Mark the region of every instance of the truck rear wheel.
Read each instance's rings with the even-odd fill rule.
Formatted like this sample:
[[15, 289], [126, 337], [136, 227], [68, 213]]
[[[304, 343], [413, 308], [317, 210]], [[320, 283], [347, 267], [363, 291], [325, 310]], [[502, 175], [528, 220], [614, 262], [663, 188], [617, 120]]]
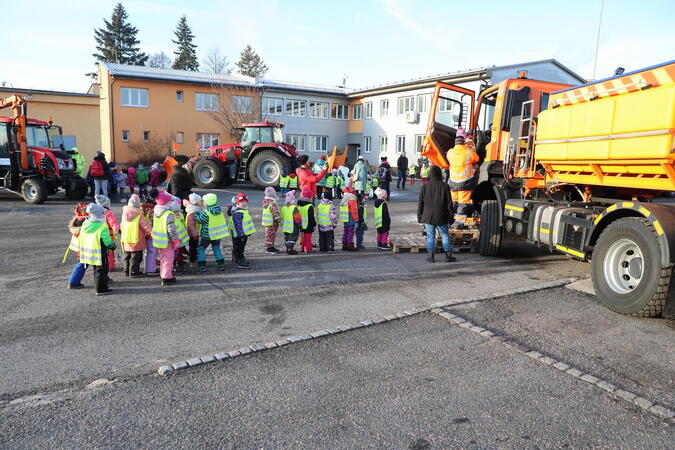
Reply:
[[192, 171], [195, 184], [201, 188], [210, 189], [216, 188], [221, 185], [222, 173], [219, 163], [210, 159], [201, 159], [195, 163]]
[[278, 185], [283, 167], [290, 171], [290, 160], [273, 150], [264, 150], [254, 156], [253, 160], [249, 166], [249, 176], [251, 181], [255, 184], [262, 187], [274, 186]]
[[24, 200], [29, 203], [34, 204], [42, 204], [46, 200], [47, 196], [47, 187], [44, 182], [41, 178], [33, 177], [35, 178], [28, 178], [23, 181], [21, 188], [21, 194]]
[[499, 223], [501, 212], [497, 200], [487, 200], [482, 203], [480, 218], [480, 232], [478, 244], [478, 249], [481, 256], [497, 256], [500, 250], [502, 239], [502, 228]]
[[643, 317], [655, 317], [660, 315], [666, 303], [670, 281], [672, 267], [661, 268], [661, 254], [656, 231], [648, 219], [630, 217], [619, 219], [607, 226], [598, 239], [592, 255], [592, 276], [594, 288], [600, 301], [610, 309], [618, 313]]

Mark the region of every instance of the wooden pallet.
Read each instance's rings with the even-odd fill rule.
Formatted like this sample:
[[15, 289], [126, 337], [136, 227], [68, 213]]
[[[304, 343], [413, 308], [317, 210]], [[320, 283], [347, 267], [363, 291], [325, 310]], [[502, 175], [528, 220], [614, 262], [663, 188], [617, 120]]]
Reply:
[[[426, 253], [426, 237], [421, 233], [408, 233], [410, 234], [392, 235], [389, 239], [389, 243], [392, 247], [393, 253], [399, 253], [406, 251], [413, 253]], [[479, 233], [477, 229], [471, 228], [466, 230], [449, 230], [450, 237], [452, 242], [453, 253], [462, 252], [476, 252]], [[442, 253], [443, 251], [441, 238], [437, 234], [436, 241], [436, 253]]]

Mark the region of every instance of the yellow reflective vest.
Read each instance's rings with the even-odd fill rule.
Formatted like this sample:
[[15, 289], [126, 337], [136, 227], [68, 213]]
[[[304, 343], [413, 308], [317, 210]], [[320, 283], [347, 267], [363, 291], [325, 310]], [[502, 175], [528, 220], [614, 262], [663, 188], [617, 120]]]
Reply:
[[159, 248], [167, 248], [169, 241], [169, 236], [167, 220], [170, 214], [174, 214], [168, 210], [163, 212], [161, 216], [154, 218], [152, 233], [153, 246]]
[[280, 179], [279, 184], [280, 188], [289, 188], [290, 176], [286, 175], [287, 176], [281, 176]]
[[121, 228], [121, 243], [133, 245], [139, 243], [139, 225], [141, 216], [140, 214], [130, 221], [122, 221]]
[[302, 221], [301, 226], [304, 230], [308, 227], [309, 219], [309, 208], [312, 207], [312, 204], [306, 204], [308, 205], [298, 206], [300, 213]]
[[382, 227], [383, 221], [382, 217], [383, 213], [383, 205], [387, 202], [382, 202], [379, 206], [375, 206], [374, 209], [375, 227], [378, 228]]
[[[248, 236], [253, 234], [256, 230], [253, 222], [250, 215], [249, 211], [245, 209], [239, 209], [232, 214], [233, 216], [236, 214], [242, 214], [242, 227], [245, 235]], [[236, 231], [232, 233], [236, 235]]]
[[281, 228], [282, 232], [287, 233], [292, 233], [294, 229], [294, 225], [295, 225], [293, 216], [294, 212], [297, 207], [296, 205], [288, 205], [284, 206], [280, 209], [281, 221]]
[[320, 203], [317, 207], [317, 212], [316, 216], [317, 224], [321, 226], [332, 226], [332, 222], [330, 218], [330, 210], [333, 205], [331, 204]]
[[[272, 213], [271, 206], [272, 202], [268, 206], [263, 208], [262, 211], [262, 225], [268, 227], [273, 225], [274, 221], [273, 215]], [[276, 201], [272, 203], [276, 204]]]
[[211, 213], [207, 208], [205, 211], [208, 216], [208, 232], [210, 240], [218, 240], [229, 236], [229, 227], [226, 219], [223, 213], [215, 215]]
[[99, 227], [94, 233], [88, 233], [82, 228], [78, 237], [79, 261], [83, 264], [87, 264], [95, 266], [99, 266], [103, 265], [103, 256], [107, 258], [107, 254], [104, 256], [104, 252], [101, 246], [101, 234], [107, 228], [103, 227]]
[[182, 244], [187, 244], [189, 241], [189, 237], [182, 214], [179, 210], [178, 212], [174, 212], [174, 218], [175, 216], [174, 222], [176, 227], [176, 231], [178, 235], [178, 241]]

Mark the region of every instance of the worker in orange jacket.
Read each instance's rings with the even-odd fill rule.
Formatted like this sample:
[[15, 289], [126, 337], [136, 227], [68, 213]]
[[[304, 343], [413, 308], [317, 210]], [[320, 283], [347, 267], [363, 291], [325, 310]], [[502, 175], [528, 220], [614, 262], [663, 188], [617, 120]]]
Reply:
[[472, 202], [471, 197], [475, 184], [475, 173], [479, 157], [475, 151], [473, 140], [469, 137], [465, 137], [464, 130], [460, 129], [457, 134], [454, 147], [448, 151], [448, 160], [450, 165], [449, 182], [455, 215], [455, 221], [453, 227], [458, 228], [462, 228], [466, 226], [466, 221], [471, 213]]

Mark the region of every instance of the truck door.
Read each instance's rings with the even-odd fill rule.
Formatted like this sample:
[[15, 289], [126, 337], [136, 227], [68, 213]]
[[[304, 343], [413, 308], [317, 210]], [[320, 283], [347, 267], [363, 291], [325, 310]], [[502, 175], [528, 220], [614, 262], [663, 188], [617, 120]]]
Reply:
[[442, 168], [448, 168], [449, 165], [445, 155], [448, 150], [453, 147], [458, 127], [468, 128], [470, 124], [475, 95], [474, 91], [446, 83], [438, 82], [435, 88], [430, 111], [426, 137], [421, 155], [430, 159], [436, 165]]

